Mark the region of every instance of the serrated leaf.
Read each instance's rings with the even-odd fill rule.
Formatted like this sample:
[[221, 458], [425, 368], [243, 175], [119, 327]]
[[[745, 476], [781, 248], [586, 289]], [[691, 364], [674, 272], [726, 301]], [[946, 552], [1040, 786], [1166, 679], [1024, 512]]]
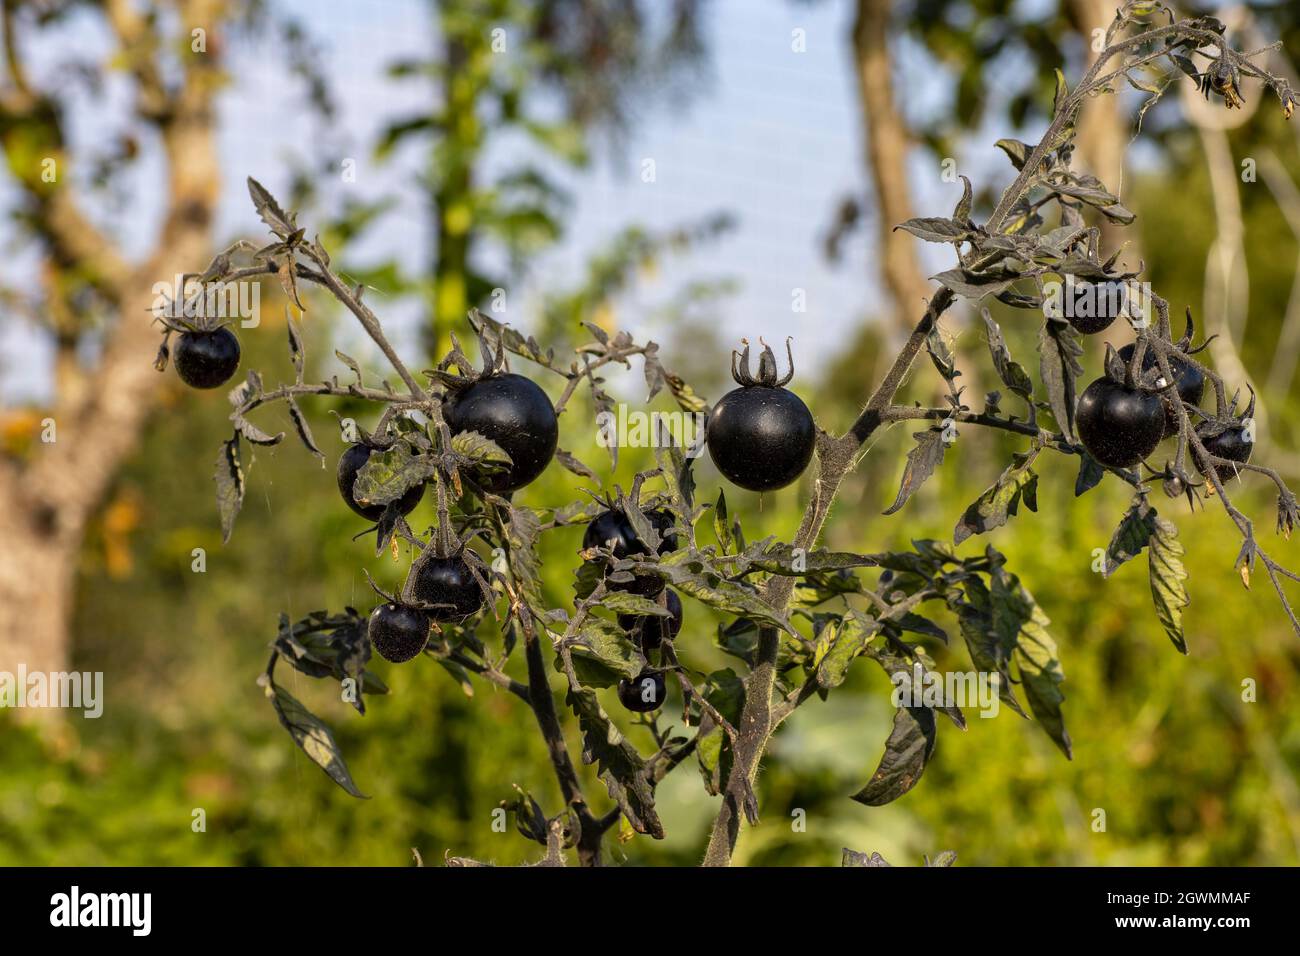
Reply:
[[297, 381], [301, 382], [303, 379], [305, 358], [305, 352], [300, 331], [287, 306], [286, 305], [285, 314], [291, 360], [296, 372]]
[[358, 471], [353, 486], [353, 497], [359, 503], [365, 505], [386, 505], [399, 499], [416, 485], [434, 476], [434, 461], [432, 456], [413, 454], [411, 446], [404, 440], [398, 440], [389, 449], [372, 451], [367, 461]]
[[731, 553], [734, 542], [728, 522], [727, 504], [724, 490], [720, 488], [717, 502], [714, 510], [713, 519], [714, 532], [719, 546], [720, 552], [725, 555]]
[[1182, 621], [1182, 610], [1191, 603], [1184, 584], [1188, 576], [1181, 559], [1185, 551], [1178, 538], [1177, 526], [1165, 518], [1157, 517], [1154, 532], [1149, 543], [1149, 576], [1156, 613], [1172, 643], [1181, 653], [1186, 654], [1187, 650]]
[[931, 277], [942, 284], [955, 294], [978, 301], [989, 295], [996, 295], [1008, 289], [1020, 277], [1001, 273], [995, 274], [979, 273], [959, 268], [945, 271]]
[[973, 195], [973, 190], [971, 182], [964, 174], [960, 176], [963, 183], [963, 194], [954, 210], [952, 218], [956, 220], [965, 220], [969, 219], [972, 209]]
[[1016, 661], [1025, 695], [1031, 710], [1045, 731], [1068, 758], [1072, 758], [1072, 743], [1064, 724], [1061, 706], [1065, 698], [1059, 687], [1064, 679], [1055, 642], [1047, 631], [1049, 620], [1028, 592], [1019, 588], [1030, 607], [1029, 619], [1021, 623], [1016, 648]]
[[952, 243], [966, 241], [977, 235], [969, 226], [957, 220], [933, 217], [922, 217], [907, 220], [895, 226], [894, 230], [900, 229], [928, 242]]
[[620, 615], [671, 617], [671, 612], [657, 602], [650, 599], [628, 591], [608, 591], [599, 603], [601, 607], [614, 613]]
[[936, 740], [936, 728], [934, 714], [928, 707], [899, 708], [896, 712], [892, 730], [886, 742], [884, 755], [868, 783], [851, 798], [868, 806], [882, 806], [904, 795], [918, 782], [933, 752]]
[[232, 438], [222, 443], [214, 476], [216, 487], [216, 499], [220, 517], [223, 544], [229, 542], [235, 520], [242, 506], [245, 490], [245, 481], [240, 458], [240, 437], [237, 432]]
[[362, 377], [359, 363], [352, 357], [336, 349], [334, 355], [349, 368], [354, 374], [357, 380], [359, 386], [362, 382]]
[[241, 436], [253, 444], [271, 446], [278, 444], [285, 437], [283, 432], [273, 435], [266, 433], [254, 424], [246, 419], [241, 415], [235, 415], [234, 420], [235, 426]]
[[[571, 658], [582, 685], [594, 687], [609, 687], [623, 679], [634, 679], [643, 669], [645, 662], [625, 632], [613, 622], [590, 616], [584, 623], [571, 650]], [[557, 668], [563, 669], [561, 661], [557, 660]]]
[[852, 850], [846, 847], [842, 849], [842, 867], [891, 868], [893, 867], [877, 852], [869, 854]]
[[584, 688], [576, 689], [570, 688], [566, 700], [578, 719], [583, 739], [582, 759], [585, 764], [595, 764], [611, 798], [617, 803], [628, 821], [637, 832], [650, 835], [656, 839], [663, 839], [664, 831], [654, 806], [653, 789], [644, 762], [633, 746], [625, 739], [600, 706], [594, 691]]
[[285, 213], [271, 194], [255, 179], [249, 177], [247, 181], [248, 190], [259, 216], [277, 237], [284, 240], [297, 231], [293, 216]]
[[863, 654], [877, 628], [876, 621], [863, 618], [851, 611], [840, 622], [832, 622], [827, 628], [828, 633], [823, 635], [828, 641], [827, 649], [817, 665], [813, 678], [821, 689], [830, 690], [842, 684], [853, 661]]
[[511, 457], [496, 443], [475, 431], [463, 431], [452, 436], [452, 451], [481, 464], [509, 467], [513, 463]]
[[1038, 349], [1040, 353], [1040, 377], [1046, 389], [1050, 408], [1055, 419], [1067, 438], [1074, 439], [1074, 418], [1077, 401], [1076, 388], [1077, 378], [1085, 372], [1079, 360], [1084, 353], [1079, 334], [1068, 322], [1048, 318], [1040, 331]]
[[991, 358], [1001, 380], [1014, 392], [1027, 400], [1032, 397], [1033, 384], [1028, 374], [1020, 364], [1014, 361], [998, 324], [985, 308], [981, 313], [985, 326]]
[[574, 474], [594, 481], [598, 479], [597, 475], [587, 466], [577, 458], [566, 450], [556, 448], [555, 458], [566, 470]]
[[1035, 443], [1028, 453], [1016, 456], [1013, 464], [1006, 469], [995, 483], [967, 508], [954, 529], [954, 544], [958, 545], [972, 535], [985, 533], [1003, 525], [1016, 514], [1021, 502], [1031, 511], [1036, 511], [1037, 474], [1030, 468], [1042, 447]]
[[1156, 510], [1152, 508], [1144, 495], [1139, 494], [1124, 514], [1108, 546], [1104, 559], [1102, 573], [1107, 578], [1123, 564], [1137, 556], [1148, 544], [1151, 537], [1156, 532], [1157, 515]]
[[942, 426], [935, 426], [923, 431], [912, 434], [917, 443], [908, 453], [900, 486], [893, 504], [882, 513], [887, 516], [898, 512], [911, 496], [933, 473], [936, 468], [943, 463], [947, 443], [943, 440], [944, 430]]
[[1105, 469], [1085, 451], [1080, 451], [1081, 462], [1078, 474], [1076, 478], [1074, 493], [1075, 497], [1079, 497], [1098, 485], [1105, 474]]
[[291, 419], [300, 438], [306, 448], [314, 455], [324, 462], [325, 456], [316, 444], [307, 419], [295, 400], [290, 395], [286, 403]]
[[879, 556], [844, 552], [837, 552], [815, 549], [804, 552], [799, 563], [801, 570], [796, 570], [795, 550], [791, 544], [777, 543], [767, 548], [752, 559], [751, 566], [769, 573], [790, 576], [865, 567], [877, 566]]
[[1032, 150], [1028, 144], [1014, 139], [1006, 138], [997, 141], [995, 145], [1006, 153], [1017, 170], [1022, 170]]

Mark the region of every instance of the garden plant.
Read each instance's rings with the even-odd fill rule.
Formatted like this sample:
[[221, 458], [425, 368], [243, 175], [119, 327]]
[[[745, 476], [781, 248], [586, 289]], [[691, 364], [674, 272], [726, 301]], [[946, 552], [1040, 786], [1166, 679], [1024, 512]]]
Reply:
[[[1061, 664], [1046, 614], [997, 550], [967, 542], [1038, 506], [1036, 460], [1046, 452], [1078, 458], [1077, 497], [1111, 476], [1134, 490], [1103, 559], [1107, 576], [1145, 551], [1154, 611], [1176, 649], [1185, 653], [1186, 574], [1176, 525], [1157, 509], [1157, 494], [1222, 511], [1242, 536], [1232, 567], [1248, 589], [1260, 568], [1299, 635], [1285, 582], [1300, 579], [1266, 552], [1253, 521], [1232, 502], [1236, 480], [1271, 482], [1277, 493], [1276, 531], [1288, 539], [1300, 517], [1295, 496], [1276, 471], [1253, 459], [1255, 400], [1199, 362], [1194, 320], [1177, 339], [1170, 305], [1101, 245], [1100, 219], [1125, 226], [1135, 218], [1100, 180], [1072, 169], [1076, 119], [1088, 99], [1130, 86], [1147, 94], [1138, 121], [1173, 82], [1192, 82], [1227, 109], [1241, 106], [1243, 77], [1259, 81], [1291, 116], [1298, 94], [1256, 62], [1270, 50], [1237, 51], [1215, 18], [1177, 19], [1159, 2], [1129, 2], [1119, 10], [1090, 69], [1072, 88], [1058, 71], [1053, 118], [1037, 144], [1000, 140], [1016, 174], [986, 218], [975, 221], [970, 179], [950, 216], [912, 219], [897, 226], [922, 240], [950, 245], [956, 257], [860, 413], [842, 434], [828, 430], [797, 395], [793, 346], [745, 345], [730, 357], [736, 388], [711, 404], [665, 366], [656, 344], [587, 325], [591, 338], [565, 357], [478, 310], [468, 316], [477, 361], [456, 340], [434, 368], [413, 373], [398, 354], [364, 296], [332, 269], [329, 253], [259, 183], [249, 180], [251, 198], [274, 239], [261, 249], [240, 243], [217, 257], [167, 313], [158, 364], [200, 389], [233, 383], [241, 355], [235, 333], [200, 307], [208, 285], [275, 277], [301, 311], [305, 284], [323, 286], [356, 318], [383, 354], [398, 381], [369, 381], [358, 362], [337, 352], [347, 374], [308, 382], [301, 327], [287, 315], [292, 382], [274, 385], [252, 370], [229, 391], [234, 433], [221, 447], [215, 476], [221, 527], [228, 539], [245, 496], [244, 448], [282, 442], [253, 422], [258, 408], [283, 402], [308, 452], [325, 459], [299, 403], [313, 396], [357, 398], [375, 408], [373, 421], [339, 420], [346, 447], [335, 466], [342, 503], [372, 524], [376, 554], [412, 555], [401, 593], [376, 592], [373, 610], [344, 608], [281, 621], [261, 684], [279, 719], [306, 754], [349, 794], [361, 796], [330, 730], [276, 681], [278, 666], [338, 682], [358, 713], [388, 688], [371, 668], [373, 652], [392, 663], [434, 660], [461, 682], [480, 679], [505, 690], [534, 713], [564, 804], [550, 809], [525, 792], [508, 804], [520, 833], [545, 847], [544, 863], [600, 864], [604, 839], [617, 828], [662, 838], [655, 787], [684, 762], [696, 764], [709, 794], [721, 797], [704, 863], [728, 865], [743, 821], [758, 822], [755, 776], [771, 738], [798, 707], [834, 692], [859, 657], [904, 678], [935, 666], [919, 641], [949, 638], [925, 613], [928, 604], [953, 612], [975, 669], [996, 677], [1001, 703], [1035, 719], [1068, 758]], [[896, 514], [942, 462], [960, 430], [993, 429], [1024, 438], [1024, 446], [990, 487], [958, 517], [951, 541], [917, 540], [908, 551], [859, 554], [817, 548], [841, 483], [882, 427], [910, 421], [918, 429], [890, 515]], [[759, 493], [808, 496], [794, 540], [749, 540], [727, 506], [725, 487], [706, 493], [696, 482], [697, 449], [658, 441], [657, 464], [621, 489], [563, 448], [566, 429], [595, 428], [569, 408], [583, 389], [597, 414], [614, 411], [604, 375], [639, 365], [651, 400], [666, 390], [684, 413], [707, 415], [704, 443], [724, 482]], [[958, 706], [899, 706], [878, 767], [852, 799], [873, 807], [897, 799], [918, 783], [936, 744], [938, 717], [967, 726]], [[1000, 390], [968, 395], [941, 320], [960, 298], [976, 307]], [[548, 606], [539, 583], [536, 548], [538, 537], [565, 526], [585, 526], [570, 607]], [[730, 616], [715, 641], [738, 665], [704, 674], [692, 666], [692, 601]], [[1015, 357], [982, 301], [991, 296], [1039, 325], [1037, 378]], [[549, 466], [569, 469], [589, 487], [578, 501], [534, 501], [527, 486]], [[927, 359], [942, 382], [939, 408], [898, 401], [902, 382]], [[564, 732], [570, 722], [579, 729], [582, 762], [595, 765], [608, 797], [586, 793]], [[1129, 336], [1134, 340], [1085, 371], [1082, 336]], [[422, 530], [406, 520], [426, 495], [436, 503], [437, 524]], [[665, 725], [659, 709], [679, 698], [682, 728]], [[524, 657], [524, 681], [506, 672], [517, 653]]]

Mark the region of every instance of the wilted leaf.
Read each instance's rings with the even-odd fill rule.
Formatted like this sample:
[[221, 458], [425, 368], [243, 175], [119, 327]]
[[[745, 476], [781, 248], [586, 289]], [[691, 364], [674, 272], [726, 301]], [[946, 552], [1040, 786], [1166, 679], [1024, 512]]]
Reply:
[[429, 455], [414, 455], [410, 443], [399, 439], [389, 449], [372, 451], [367, 461], [358, 471], [353, 486], [353, 496], [358, 503], [369, 505], [386, 505], [401, 498], [409, 489], [434, 476], [434, 459]]
[[982, 314], [993, 364], [1002, 381], [1014, 392], [1027, 400], [1031, 398], [1033, 390], [1033, 384], [1028, 374], [1020, 364], [1014, 361], [998, 324], [984, 308]]
[[1124, 515], [1110, 542], [1105, 555], [1102, 572], [1104, 577], [1108, 577], [1124, 563], [1136, 557], [1146, 546], [1156, 530], [1157, 514], [1144, 495], [1138, 494]]
[[325, 457], [323, 453], [316, 444], [307, 419], [295, 400], [290, 396], [286, 402], [291, 419], [300, 438], [306, 448], [314, 455], [323, 461]]
[[508, 467], [513, 463], [509, 455], [493, 441], [474, 431], [463, 431], [452, 436], [452, 450], [476, 463]]
[[355, 797], [366, 798], [353, 781], [347, 766], [328, 726], [308, 710], [294, 697], [278, 685], [267, 675], [263, 675], [259, 680], [280, 721], [303, 752], [346, 792]]
[[235, 520], [241, 508], [245, 490], [245, 482], [240, 457], [240, 437], [237, 432], [232, 438], [222, 443], [214, 477], [216, 485], [216, 496], [222, 531], [222, 543], [227, 543], [230, 538]]
[[943, 439], [944, 430], [942, 426], [935, 426], [922, 432], [914, 433], [915, 447], [908, 453], [905, 467], [898, 492], [892, 505], [882, 513], [890, 516], [900, 510], [913, 493], [931, 476], [936, 468], [943, 463], [947, 443]]
[[582, 759], [585, 764], [595, 763], [610, 796], [618, 805], [634, 830], [662, 840], [664, 832], [654, 806], [653, 791], [644, 761], [631, 744], [625, 739], [600, 706], [594, 691], [584, 688], [569, 689], [566, 701], [577, 717], [582, 731], [583, 745]]
[[1077, 378], [1085, 372], [1079, 360], [1083, 353], [1080, 335], [1068, 322], [1048, 318], [1040, 332], [1038, 349], [1040, 353], [1040, 377], [1046, 389], [1050, 408], [1059, 426], [1067, 437], [1073, 441]]
[[895, 230], [901, 229], [919, 238], [929, 242], [962, 242], [977, 235], [968, 225], [954, 219], [934, 218], [913, 218], [894, 226]]
[[1182, 609], [1191, 603], [1184, 584], [1188, 576], [1181, 559], [1184, 553], [1175, 524], [1164, 518], [1156, 517], [1154, 532], [1149, 543], [1149, 576], [1156, 613], [1169, 638], [1181, 653], [1186, 654], [1187, 650], [1182, 621]]
[[954, 529], [954, 544], [960, 544], [973, 534], [984, 533], [1001, 526], [1016, 514], [1021, 502], [1031, 511], [1036, 511], [1037, 476], [1030, 466], [1042, 448], [1036, 442], [1028, 453], [1015, 455], [1013, 464], [1006, 469], [995, 483], [968, 507]]
[[1058, 686], [1064, 679], [1055, 642], [1047, 631], [1049, 620], [1029, 593], [1017, 585], [1019, 592], [1029, 604], [1030, 611], [1029, 618], [1021, 624], [1016, 647], [1016, 661], [1026, 698], [1033, 713], [1048, 734], [1069, 759], [1072, 755], [1072, 744], [1064, 723], [1061, 706], [1065, 698]]
[[908, 792], [919, 780], [934, 749], [936, 738], [936, 725], [933, 711], [923, 706], [897, 709], [891, 733], [886, 742], [884, 754], [877, 769], [868, 782], [852, 799], [869, 806], [881, 806], [893, 801]]

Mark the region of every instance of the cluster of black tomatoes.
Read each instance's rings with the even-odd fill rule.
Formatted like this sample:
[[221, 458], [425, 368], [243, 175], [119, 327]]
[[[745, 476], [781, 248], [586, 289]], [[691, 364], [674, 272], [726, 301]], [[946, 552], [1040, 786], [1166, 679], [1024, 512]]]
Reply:
[[[1166, 384], [1157, 371], [1158, 359], [1150, 347], [1143, 353], [1141, 381], [1129, 382], [1109, 373], [1094, 380], [1080, 396], [1076, 409], [1076, 421], [1081, 442], [1096, 461], [1110, 467], [1131, 468], [1152, 454], [1161, 441], [1179, 433], [1179, 408], [1175, 402], [1199, 407], [1207, 383], [1202, 369], [1189, 356], [1191, 331], [1189, 315], [1189, 333], [1169, 357], [1175, 382]], [[1208, 454], [1230, 461], [1244, 463], [1249, 459], [1253, 446], [1249, 423], [1242, 418], [1225, 421], [1207, 418], [1194, 429]], [[1093, 290], [1098, 307], [1085, 317], [1067, 316], [1067, 320], [1082, 334], [1098, 334], [1110, 326], [1126, 309], [1127, 287], [1125, 283], [1103, 283]], [[1125, 368], [1132, 361], [1136, 346], [1130, 342], [1118, 351], [1118, 358]], [[1220, 465], [1215, 470], [1221, 482], [1231, 478], [1233, 469]], [[1195, 463], [1203, 476], [1212, 465], [1194, 454]]]
[[[805, 403], [786, 387], [794, 368], [779, 378], [773, 351], [764, 343], [757, 376], [751, 372], [749, 345], [733, 358], [732, 373], [738, 385], [711, 409], [704, 436], [712, 460], [724, 476], [745, 489], [762, 492], [786, 487], [801, 475], [813, 456], [816, 434], [813, 418]], [[555, 457], [559, 428], [553, 404], [541, 388], [525, 376], [503, 371], [485, 375], [448, 393], [441, 411], [453, 435], [472, 431], [492, 441], [509, 456], [510, 465], [476, 472], [474, 481], [487, 492], [506, 496], [535, 480]], [[430, 547], [415, 560], [401, 598], [378, 605], [370, 614], [367, 631], [374, 650], [391, 663], [411, 660], [425, 649], [434, 622], [460, 622], [481, 610], [487, 592], [463, 552], [441, 556]], [[180, 378], [195, 388], [216, 388], [231, 379], [239, 364], [239, 344], [228, 328], [211, 331], [183, 331], [173, 353]], [[655, 575], [635, 575], [627, 582], [607, 580], [607, 587], [661, 602], [669, 616], [619, 615], [619, 624], [649, 659], [679, 634], [683, 619], [682, 600]], [[650, 549], [638, 536], [626, 513], [613, 505], [590, 521], [583, 536], [583, 550], [604, 549], [616, 560], [649, 555]], [[345, 503], [360, 516], [377, 523], [389, 506], [358, 502], [353, 492], [358, 474], [376, 449], [362, 442], [349, 446], [338, 460], [337, 484]], [[629, 711], [650, 712], [662, 706], [666, 689], [665, 670], [647, 666], [637, 677], [619, 682], [618, 698]], [[659, 555], [677, 549], [672, 515], [661, 508], [644, 513], [660, 535]], [[424, 496], [425, 484], [420, 482], [393, 504], [402, 517], [412, 513]]]

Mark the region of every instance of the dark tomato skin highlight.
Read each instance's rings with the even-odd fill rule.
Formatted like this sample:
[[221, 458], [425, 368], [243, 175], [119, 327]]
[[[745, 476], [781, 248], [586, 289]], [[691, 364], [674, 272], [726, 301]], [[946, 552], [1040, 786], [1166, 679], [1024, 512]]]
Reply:
[[[583, 550], [599, 547], [609, 549], [617, 559], [649, 555], [649, 548], [638, 536], [626, 514], [617, 510], [608, 510], [601, 513], [588, 524], [583, 537]], [[670, 530], [674, 524], [672, 516], [664, 510], [654, 509], [645, 512], [645, 516], [661, 535], [658, 553], [663, 555], [677, 549], [677, 538]], [[664, 588], [662, 579], [654, 575], [634, 575], [634, 581], [622, 583], [610, 582], [610, 589], [625, 591], [647, 597], [657, 596]]]
[[430, 617], [420, 609], [394, 603], [385, 603], [374, 608], [370, 615], [368, 625], [368, 636], [376, 652], [387, 661], [397, 663], [408, 661], [420, 654], [427, 642], [430, 628]]
[[[1177, 355], [1171, 355], [1171, 367], [1176, 377], [1176, 388], [1182, 402], [1195, 406], [1199, 404], [1204, 394], [1205, 376], [1201, 369], [1194, 363]], [[1178, 419], [1176, 409], [1166, 406], [1166, 417], [1163, 437], [1168, 438], [1178, 433]], [[1155, 368], [1158, 364], [1154, 354], [1149, 348], [1144, 354], [1142, 366], [1144, 372]], [[1135, 348], [1132, 342], [1119, 349], [1118, 355], [1126, 364], [1131, 361]]]
[[[353, 444], [340, 457], [336, 474], [339, 491], [345, 502], [355, 513], [371, 521], [378, 521], [387, 508], [383, 505], [359, 505], [353, 496], [353, 489], [357, 474], [369, 459], [372, 449], [362, 444]], [[397, 502], [399, 512], [404, 516], [409, 514], [420, 502], [425, 492], [426, 484], [420, 483], [407, 491]]]
[[462, 619], [477, 612], [481, 608], [483, 599], [482, 592], [468, 564], [463, 557], [432, 557], [418, 569], [411, 593], [418, 601], [428, 604], [449, 605], [445, 607], [431, 608], [427, 612], [433, 620], [442, 621]]
[[477, 432], [495, 443], [511, 457], [512, 465], [504, 470], [484, 471], [478, 482], [491, 493], [503, 494], [522, 488], [542, 474], [554, 456], [558, 441], [558, 423], [552, 403], [543, 390], [528, 378], [511, 372], [487, 377], [452, 395], [443, 405], [444, 418], [453, 434], [469, 431]]
[[679, 634], [683, 621], [683, 605], [677, 594], [671, 590], [667, 590], [666, 607], [671, 616], [667, 618], [653, 616], [618, 615], [618, 623], [630, 637], [639, 642], [643, 652], [648, 652], [659, 648], [665, 639], [670, 642]]
[[741, 488], [759, 492], [780, 489], [794, 482], [805, 470], [813, 455], [816, 439], [813, 417], [804, 402], [792, 392], [782, 387], [747, 385], [731, 390], [711, 409], [706, 428], [706, 440], [711, 459], [724, 477]]
[[1103, 376], [1090, 384], [1078, 401], [1076, 421], [1080, 438], [1090, 454], [1101, 464], [1113, 467], [1129, 468], [1146, 458], [1155, 450], [1164, 435], [1165, 409], [1159, 395], [1129, 389]]
[[239, 365], [241, 350], [236, 336], [228, 329], [224, 327], [211, 332], [185, 332], [181, 334], [173, 352], [173, 359], [179, 378], [189, 386], [200, 389], [210, 389], [219, 387], [231, 379]]
[[666, 686], [663, 672], [659, 671], [644, 670], [635, 678], [630, 681], [626, 679], [620, 681], [617, 689], [618, 697], [623, 706], [630, 711], [641, 713], [649, 712], [659, 709], [663, 704], [666, 694]]
[[[1097, 334], [1107, 329], [1123, 311], [1126, 298], [1126, 286], [1122, 283], [1093, 283], [1077, 281], [1073, 284], [1074, 301], [1065, 304], [1067, 321], [1081, 334]], [[1091, 315], [1085, 316], [1074, 314], [1080, 311], [1079, 303], [1091, 299]]]
[[[1214, 436], [1201, 438], [1202, 443], [1209, 454], [1232, 461], [1244, 463], [1248, 461], [1253, 450], [1253, 443], [1245, 440], [1245, 432], [1244, 428], [1233, 426]], [[1238, 471], [1227, 464], [1215, 466], [1220, 482], [1225, 482], [1237, 476]], [[1198, 471], [1204, 476], [1208, 471], [1207, 463], [1196, 454]]]

